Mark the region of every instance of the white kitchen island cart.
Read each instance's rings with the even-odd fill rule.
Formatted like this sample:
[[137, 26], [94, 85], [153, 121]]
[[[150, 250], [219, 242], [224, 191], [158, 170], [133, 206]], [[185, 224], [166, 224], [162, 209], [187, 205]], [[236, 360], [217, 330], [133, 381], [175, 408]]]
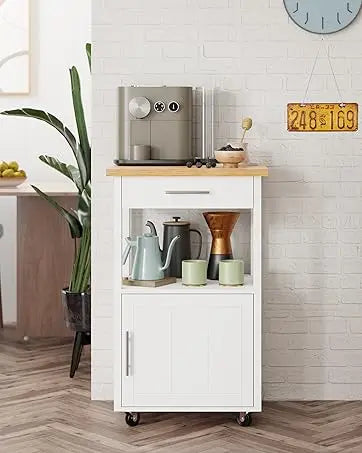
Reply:
[[[114, 348], [114, 410], [126, 413], [126, 423], [131, 426], [137, 426], [141, 412], [236, 412], [239, 425], [248, 426], [251, 422], [251, 413], [261, 412], [262, 381], [261, 377], [262, 361], [262, 263], [261, 259], [262, 237], [262, 177], [269, 175], [266, 167], [252, 166], [235, 168], [135, 167], [114, 167], [107, 170], [107, 175], [115, 177], [115, 199]], [[143, 209], [168, 210], [172, 209], [195, 210], [246, 210], [250, 212], [251, 230], [250, 275], [246, 275], [244, 287], [224, 287], [211, 280], [205, 287], [184, 287], [180, 281], [170, 285], [154, 288], [122, 286], [122, 277], [128, 277], [129, 268], [121, 263], [122, 252], [125, 246], [124, 238], [133, 235], [133, 213]]]

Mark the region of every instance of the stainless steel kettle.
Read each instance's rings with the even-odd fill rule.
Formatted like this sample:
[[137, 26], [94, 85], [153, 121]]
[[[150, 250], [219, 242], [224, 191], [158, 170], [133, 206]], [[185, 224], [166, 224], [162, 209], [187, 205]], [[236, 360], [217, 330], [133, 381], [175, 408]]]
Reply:
[[[191, 232], [196, 233], [200, 239], [195, 259], [199, 259], [202, 248], [202, 236], [199, 230], [190, 228], [190, 222], [186, 221], [180, 221], [181, 217], [173, 217], [173, 221], [167, 221], [163, 223], [164, 228], [163, 233], [163, 249], [161, 252], [163, 261], [166, 258], [167, 252], [174, 236], [178, 236], [181, 238], [176, 242], [171, 259], [170, 266], [165, 271], [165, 276], [170, 276], [180, 278], [182, 277], [182, 261], [187, 260], [192, 258], [191, 253]], [[146, 225], [150, 228], [152, 234], [157, 236], [157, 231], [153, 222], [147, 221]]]

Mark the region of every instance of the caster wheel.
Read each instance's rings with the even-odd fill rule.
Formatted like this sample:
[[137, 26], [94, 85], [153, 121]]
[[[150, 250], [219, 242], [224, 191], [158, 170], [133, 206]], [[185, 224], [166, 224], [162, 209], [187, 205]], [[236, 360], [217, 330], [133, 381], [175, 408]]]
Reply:
[[126, 424], [129, 426], [134, 427], [138, 425], [140, 420], [140, 414], [138, 413], [126, 413], [125, 418]]
[[197, 162], [196, 165], [197, 168], [201, 168], [203, 166], [202, 162]]
[[208, 162], [206, 164], [207, 169], [208, 168], [212, 168], [212, 163]]
[[192, 168], [193, 164], [193, 162], [188, 161], [186, 164], [186, 165], [188, 168]]
[[215, 168], [217, 164], [214, 162], [212, 164], [213, 169], [214, 168]]
[[252, 423], [252, 417], [250, 413], [245, 414], [242, 413], [238, 415], [236, 419], [237, 423], [241, 426], [246, 427], [250, 426]]

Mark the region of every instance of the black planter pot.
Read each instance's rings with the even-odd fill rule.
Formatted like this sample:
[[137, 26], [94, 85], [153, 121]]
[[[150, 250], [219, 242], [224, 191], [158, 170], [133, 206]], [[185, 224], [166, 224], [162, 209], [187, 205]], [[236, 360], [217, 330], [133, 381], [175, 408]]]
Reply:
[[67, 327], [76, 332], [90, 332], [91, 328], [91, 293], [76, 293], [70, 292], [66, 289], [63, 289], [61, 294], [63, 307], [64, 307], [65, 319]]

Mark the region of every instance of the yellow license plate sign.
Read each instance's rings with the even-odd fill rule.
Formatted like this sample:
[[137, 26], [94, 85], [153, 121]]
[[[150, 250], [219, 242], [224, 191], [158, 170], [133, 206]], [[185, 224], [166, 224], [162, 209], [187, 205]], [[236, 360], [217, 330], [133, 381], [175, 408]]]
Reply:
[[358, 130], [358, 103], [353, 103], [343, 104], [333, 103], [311, 104], [313, 103], [304, 104], [290, 103], [287, 108], [288, 120], [288, 131], [295, 132], [354, 132]]

